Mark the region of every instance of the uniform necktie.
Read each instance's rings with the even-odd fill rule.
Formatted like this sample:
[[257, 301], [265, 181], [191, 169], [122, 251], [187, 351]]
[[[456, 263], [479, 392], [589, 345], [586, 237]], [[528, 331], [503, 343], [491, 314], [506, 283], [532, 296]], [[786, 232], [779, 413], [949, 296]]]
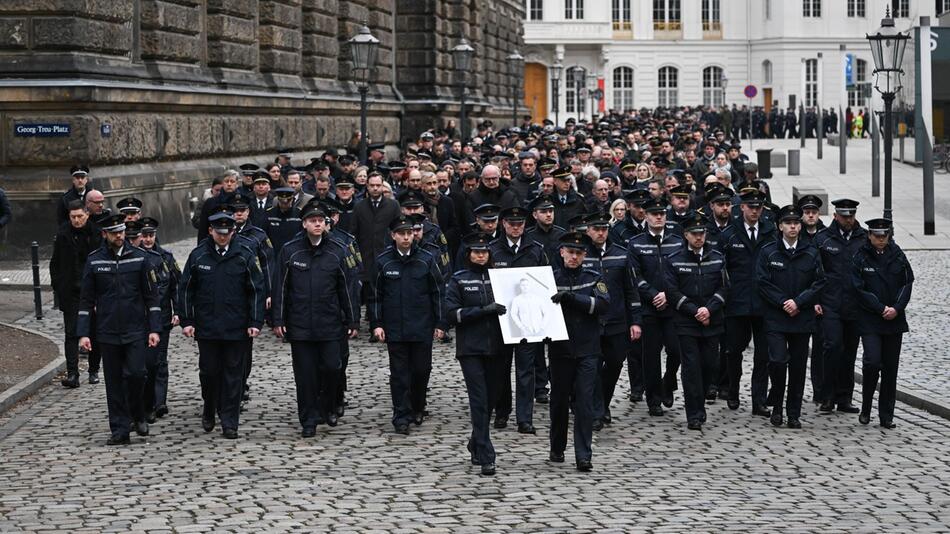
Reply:
[[220, 256], [224, 256], [226, 253], [226, 248], [222, 247], [218, 247], [218, 252]]
[[566, 204], [567, 198], [566, 196], [561, 196], [560, 199], [561, 205]]
[[374, 209], [378, 209], [379, 205], [379, 201], [373, 201], [372, 204]]
[[265, 201], [261, 200], [259, 200], [259, 209], [264, 209], [264, 207]]
[[512, 254], [516, 254], [517, 253], [518, 245], [516, 244], [512, 244], [511, 247], [511, 252]]
[[754, 226], [749, 228], [750, 240], [754, 243], [756, 239], [755, 231], [755, 227]]

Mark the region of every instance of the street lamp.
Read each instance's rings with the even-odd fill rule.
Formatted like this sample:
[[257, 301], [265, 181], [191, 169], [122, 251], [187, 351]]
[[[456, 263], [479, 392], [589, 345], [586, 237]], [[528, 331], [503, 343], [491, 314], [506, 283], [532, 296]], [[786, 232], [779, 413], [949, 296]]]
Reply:
[[597, 90], [599, 89], [599, 74], [595, 73], [591, 73], [587, 80], [586, 86], [591, 105], [590, 110], [590, 117], [592, 122], [595, 115], [596, 106], [596, 102], [599, 101]]
[[553, 110], [555, 113], [555, 126], [559, 125], [559, 90], [561, 74], [563, 66], [559, 61], [550, 66], [550, 72], [552, 88]]
[[507, 61], [509, 68], [511, 78], [512, 88], [511, 96], [512, 100], [512, 127], [517, 126], [517, 106], [519, 93], [518, 88], [518, 75], [523, 72], [524, 57], [516, 49], [513, 53], [507, 56]]
[[722, 91], [723, 101], [723, 105], [727, 105], [726, 96], [726, 91], [728, 84], [728, 78], [723, 74], [720, 78], [720, 84]]
[[356, 34], [347, 41], [349, 45], [354, 74], [358, 75], [356, 79], [360, 96], [360, 132], [359, 153], [360, 161], [365, 163], [367, 159], [367, 100], [369, 76], [376, 62], [379, 40], [372, 35], [367, 25], [362, 25]]
[[885, 185], [883, 218], [892, 219], [892, 144], [893, 140], [892, 125], [892, 106], [895, 96], [902, 88], [901, 78], [903, 74], [902, 65], [904, 50], [910, 35], [897, 31], [888, 9], [880, 27], [874, 35], [865, 35], [869, 41], [875, 66], [875, 87], [882, 97], [884, 104], [884, 146], [885, 150], [884, 173]]
[[581, 106], [582, 102], [581, 97], [582, 88], [586, 87], [586, 69], [578, 65], [572, 68], [575, 86], [575, 103], [578, 114], [578, 119], [581, 119]]
[[464, 143], [466, 136], [466, 131], [470, 131], [467, 125], [465, 96], [466, 98], [466, 76], [471, 67], [475, 50], [469, 43], [465, 37], [462, 37], [459, 43], [451, 49], [454, 64], [454, 68], [459, 78], [460, 92], [460, 122], [459, 126], [460, 136], [460, 140]]

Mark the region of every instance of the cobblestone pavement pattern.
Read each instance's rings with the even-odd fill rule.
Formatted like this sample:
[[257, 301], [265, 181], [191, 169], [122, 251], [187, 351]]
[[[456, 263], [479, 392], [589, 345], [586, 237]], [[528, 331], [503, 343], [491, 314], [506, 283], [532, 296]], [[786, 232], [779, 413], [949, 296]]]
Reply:
[[[733, 413], [720, 400], [711, 406], [703, 433], [686, 431], [681, 396], [665, 417], [649, 418], [644, 406], [627, 402], [625, 375], [614, 404], [614, 425], [595, 435], [593, 473], [579, 474], [570, 463], [547, 463], [547, 406], [537, 406], [538, 436], [519, 435], [513, 428], [493, 432], [500, 472], [493, 478], [479, 478], [464, 449], [468, 428], [467, 400], [452, 345], [436, 344], [430, 394], [431, 417], [408, 437], [391, 433], [387, 359], [384, 347], [361, 339], [351, 349], [349, 407], [338, 428], [319, 427], [316, 439], [299, 438], [289, 349], [268, 333], [256, 343], [251, 402], [242, 417], [239, 440], [231, 441], [201, 430], [196, 345], [175, 331], [171, 343], [170, 415], [153, 425], [151, 435], [121, 449], [104, 446], [108, 431], [103, 384], [73, 390], [47, 386], [34, 400], [0, 417], [0, 531], [78, 530], [103, 531], [306, 531], [469, 532], [498, 531], [666, 531], [739, 529], [753, 531], [946, 531], [950, 522], [950, 422], [899, 404], [896, 430], [859, 426], [854, 415], [818, 416], [815, 405], [806, 405], [801, 432], [774, 428], [763, 418], [750, 416], [748, 403]], [[936, 310], [930, 315], [915, 311], [915, 327], [926, 320], [935, 333], [944, 296], [919, 288], [916, 309]], [[939, 346], [921, 358], [915, 352], [928, 336], [906, 347], [904, 362], [936, 356]], [[40, 327], [56, 335], [61, 325], [55, 312]], [[921, 279], [928, 270], [912, 257]], [[946, 271], [946, 255], [934, 269]]]

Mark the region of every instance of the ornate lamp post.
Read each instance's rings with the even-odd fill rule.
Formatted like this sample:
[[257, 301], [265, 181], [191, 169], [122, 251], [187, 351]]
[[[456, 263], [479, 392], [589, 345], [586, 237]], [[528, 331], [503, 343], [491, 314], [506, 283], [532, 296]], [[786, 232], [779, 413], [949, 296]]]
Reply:
[[550, 67], [550, 78], [552, 86], [553, 110], [555, 113], [555, 126], [558, 126], [559, 122], [559, 90], [561, 74], [564, 66], [558, 61]]
[[475, 50], [463, 36], [459, 43], [451, 49], [454, 64], [454, 68], [458, 77], [460, 88], [460, 122], [459, 127], [460, 139], [463, 143], [468, 133], [471, 129], [467, 127], [466, 108], [466, 101], [465, 103], [467, 74], [471, 67]]
[[362, 25], [356, 34], [348, 40], [354, 73], [360, 95], [360, 132], [359, 153], [360, 161], [365, 163], [367, 159], [367, 100], [369, 76], [376, 62], [379, 40], [372, 35], [366, 25]]
[[524, 58], [516, 49], [513, 53], [507, 56], [507, 60], [512, 86], [511, 96], [512, 100], [512, 126], [517, 126], [517, 106], [519, 93], [518, 88], [518, 76], [523, 73]]
[[579, 119], [581, 114], [580, 105], [584, 102], [581, 98], [582, 91], [586, 86], [586, 69], [578, 65], [572, 68], [575, 85], [575, 103], [578, 114]]
[[879, 29], [875, 34], [866, 36], [869, 41], [875, 66], [875, 87], [882, 97], [884, 104], [884, 146], [885, 150], [884, 171], [884, 177], [885, 185], [883, 218], [892, 219], [892, 146], [893, 141], [892, 120], [892, 106], [895, 96], [902, 88], [901, 76], [903, 75], [902, 64], [905, 47], [910, 37], [906, 34], [897, 31], [888, 9]]
[[586, 82], [588, 97], [590, 101], [590, 119], [593, 120], [596, 110], [597, 112], [596, 104], [599, 100], [598, 94], [599, 86], [598, 88], [599, 75], [596, 73], [591, 73]]

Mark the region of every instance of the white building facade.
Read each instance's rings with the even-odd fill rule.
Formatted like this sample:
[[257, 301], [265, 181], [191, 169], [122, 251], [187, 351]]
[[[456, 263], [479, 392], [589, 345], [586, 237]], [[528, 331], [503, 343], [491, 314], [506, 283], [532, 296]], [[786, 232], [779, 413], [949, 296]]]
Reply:
[[[866, 108], [870, 104], [858, 88], [845, 91], [845, 56], [849, 54], [853, 82], [872, 82], [873, 63], [866, 35], [878, 29], [886, 7], [891, 9], [898, 30], [904, 31], [918, 23], [920, 16], [934, 16], [950, 8], [948, 0], [525, 0], [525, 102], [536, 120], [555, 117], [555, 109], [560, 120], [589, 117], [592, 107], [620, 111], [640, 107], [731, 104], [786, 108], [804, 103], [808, 107], [839, 108], [844, 99], [851, 108]], [[583, 68], [587, 89], [602, 88], [604, 96], [600, 104], [588, 99], [586, 90], [579, 94], [575, 67]], [[555, 108], [550, 67], [556, 63], [563, 64]], [[907, 72], [903, 94], [912, 96], [913, 73]], [[751, 100], [742, 93], [747, 84], [756, 86], [757, 96]], [[909, 66], [913, 65], [913, 54], [908, 52]]]

